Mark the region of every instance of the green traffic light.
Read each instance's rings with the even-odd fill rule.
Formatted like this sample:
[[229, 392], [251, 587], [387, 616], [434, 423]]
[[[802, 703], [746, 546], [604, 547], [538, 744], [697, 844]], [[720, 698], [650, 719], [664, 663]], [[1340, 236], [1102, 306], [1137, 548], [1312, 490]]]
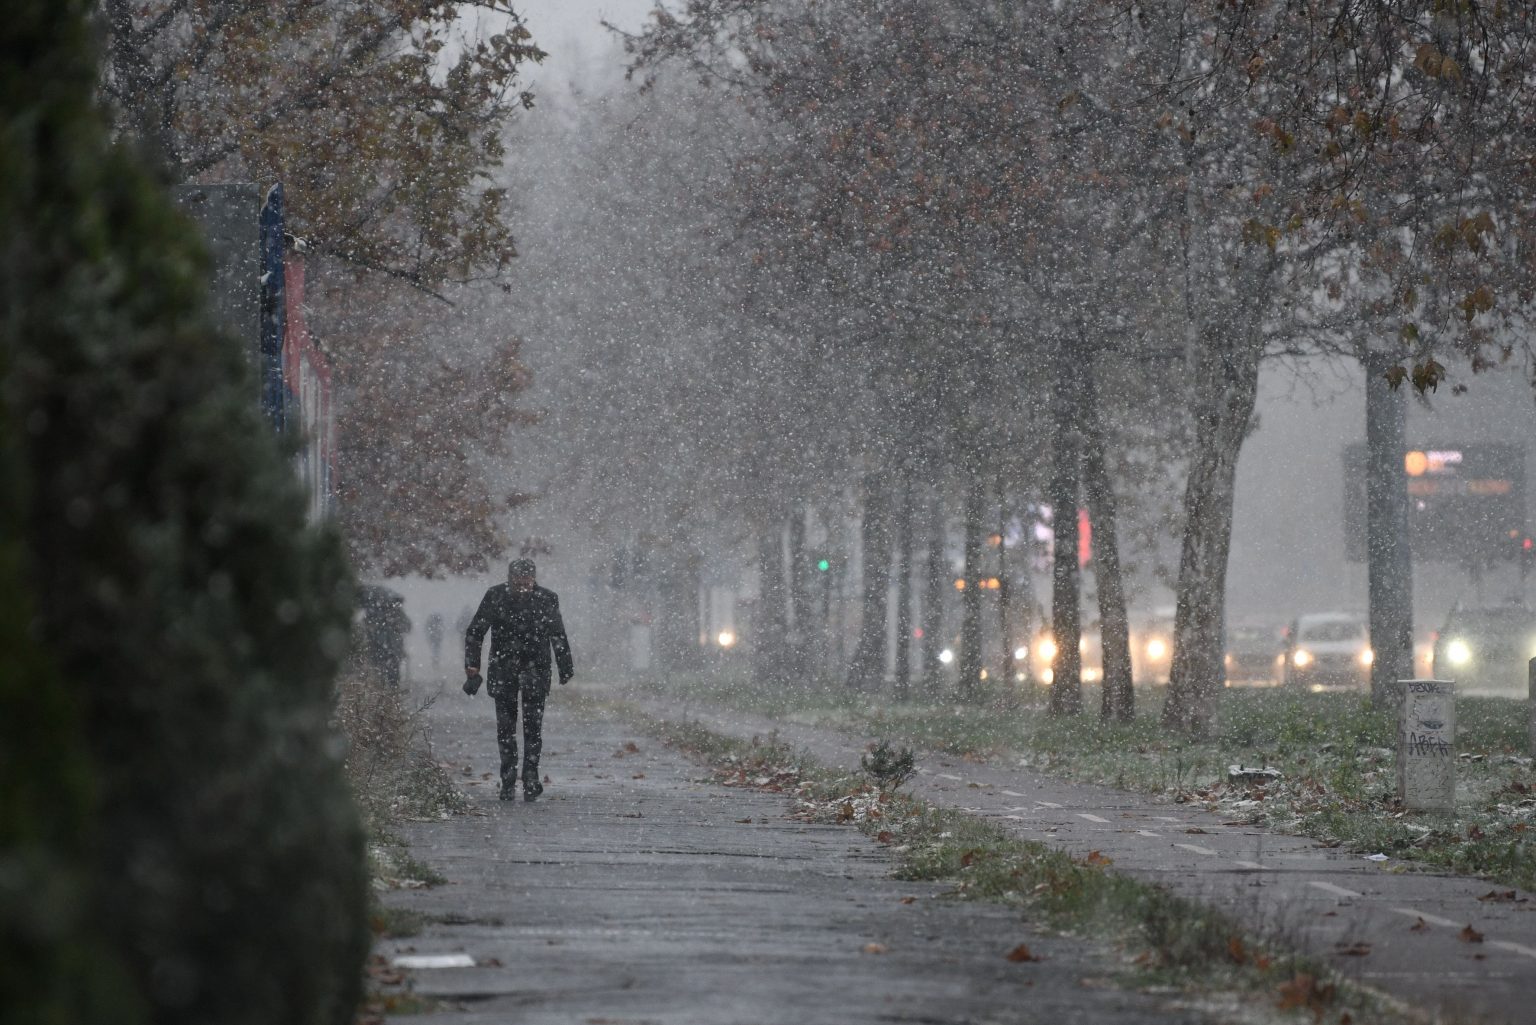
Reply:
[[830, 569], [830, 561], [824, 558], [818, 561], [817, 566], [818, 571], [825, 572]]

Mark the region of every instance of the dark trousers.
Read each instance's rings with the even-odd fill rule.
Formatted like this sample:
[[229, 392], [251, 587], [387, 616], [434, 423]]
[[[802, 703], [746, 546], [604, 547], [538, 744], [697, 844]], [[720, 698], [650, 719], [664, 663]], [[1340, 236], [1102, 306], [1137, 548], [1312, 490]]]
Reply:
[[548, 690], [547, 682], [540, 680], [537, 674], [525, 672], [502, 684], [494, 698], [497, 716], [497, 736], [500, 753], [500, 780], [503, 788], [510, 788], [518, 778], [518, 721], [520, 696], [522, 707], [524, 744], [522, 774], [526, 789], [541, 789], [539, 781], [539, 763], [542, 747], [542, 723]]

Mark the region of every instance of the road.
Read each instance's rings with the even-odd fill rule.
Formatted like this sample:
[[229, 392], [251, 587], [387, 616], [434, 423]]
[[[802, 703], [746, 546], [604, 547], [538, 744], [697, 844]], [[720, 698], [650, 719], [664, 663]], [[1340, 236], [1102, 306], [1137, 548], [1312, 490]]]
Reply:
[[[472, 814], [408, 825], [404, 832], [413, 854], [449, 879], [443, 886], [382, 894], [387, 905], [427, 915], [430, 923], [415, 937], [381, 941], [376, 952], [389, 960], [420, 958], [463, 967], [407, 968], [408, 985], [438, 1001], [434, 1010], [397, 1019], [422, 1025], [521, 1022], [602, 1025], [724, 1025], [1013, 1022], [1108, 1025], [1198, 1023], [1218, 1020], [1176, 995], [1130, 991], [1110, 982], [1125, 967], [1121, 956], [1087, 941], [1038, 933], [1012, 908], [942, 899], [945, 886], [894, 881], [888, 853], [851, 827], [808, 824], [792, 818], [788, 796], [705, 783], [706, 770], [607, 714], [564, 701], [557, 690], [546, 718], [546, 798], [535, 804], [498, 802], [493, 783], [479, 777], [495, 766], [491, 705], [449, 692], [429, 712], [437, 756], [453, 764], [472, 799]], [[1022, 943], [1041, 961], [1015, 962], [1005, 956]]]

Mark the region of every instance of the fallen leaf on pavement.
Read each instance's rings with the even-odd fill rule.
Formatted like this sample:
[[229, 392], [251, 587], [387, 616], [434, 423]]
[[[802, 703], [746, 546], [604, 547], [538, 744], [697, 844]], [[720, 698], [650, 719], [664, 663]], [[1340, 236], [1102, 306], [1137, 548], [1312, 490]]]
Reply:
[[866, 944], [863, 948], [863, 952], [867, 954], [885, 954], [888, 950], [886, 945], [874, 942]]
[[1037, 962], [1044, 959], [1033, 954], [1026, 944], [1021, 943], [1011, 950], [1005, 956], [1008, 961], [1017, 963], [1026, 962]]
[[887, 830], [881, 830], [876, 837], [877, 841], [881, 843], [890, 843], [893, 838], [893, 834]]
[[1486, 894], [1478, 898], [1480, 901], [1489, 902], [1509, 902], [1517, 900], [1517, 891], [1513, 890], [1505, 891], [1490, 891]]
[[1481, 943], [1485, 940], [1482, 933], [1476, 930], [1468, 923], [1458, 935], [1463, 942], [1472, 943]]
[[1335, 945], [1334, 953], [1343, 956], [1368, 956], [1371, 952], [1371, 944], [1365, 942], [1357, 941], [1349, 944], [1340, 943]]
[[1192, 827], [1185, 830], [1185, 834], [1208, 835], [1207, 831], [1199, 827]]
[[1113, 864], [1113, 859], [1105, 856], [1098, 850], [1094, 850], [1089, 852], [1085, 859], [1085, 864], [1095, 866], [1107, 866]]
[[1422, 932], [1427, 931], [1428, 927], [1427, 922], [1421, 917], [1417, 917], [1415, 924], [1409, 927], [1409, 931]]
[[647, 774], [643, 773], [636, 773], [632, 775], [631, 779], [645, 779]]
[[898, 902], [904, 905], [909, 905], [915, 903], [917, 897], [911, 896], [903, 896]]
[[750, 824], [753, 820], [749, 817], [738, 819], [737, 818], [736, 822], [740, 824]]

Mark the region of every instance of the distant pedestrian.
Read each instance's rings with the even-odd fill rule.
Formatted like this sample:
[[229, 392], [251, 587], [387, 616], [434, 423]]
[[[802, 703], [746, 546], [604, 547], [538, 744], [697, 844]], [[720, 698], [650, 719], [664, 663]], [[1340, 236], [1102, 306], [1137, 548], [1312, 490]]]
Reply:
[[500, 799], [512, 801], [518, 776], [517, 750], [519, 703], [521, 698], [524, 744], [521, 774], [525, 801], [535, 801], [543, 789], [539, 773], [544, 705], [551, 686], [551, 667], [557, 668], [562, 686], [574, 676], [573, 660], [555, 592], [536, 585], [536, 566], [529, 558], [510, 562], [507, 584], [490, 587], [466, 630], [465, 693], [472, 696], [479, 690], [482, 648], [486, 632], [491, 632], [491, 650], [485, 676], [497, 712], [497, 735], [500, 754]]
[[441, 613], [433, 612], [427, 618], [425, 624], [425, 634], [430, 648], [432, 664], [435, 668], [439, 665], [444, 634], [444, 619]]
[[404, 609], [404, 599], [399, 593], [381, 586], [365, 585], [360, 590], [359, 607], [362, 618], [362, 643], [361, 658], [363, 671], [378, 682], [394, 686], [400, 686], [405, 652], [405, 638], [413, 627]]

